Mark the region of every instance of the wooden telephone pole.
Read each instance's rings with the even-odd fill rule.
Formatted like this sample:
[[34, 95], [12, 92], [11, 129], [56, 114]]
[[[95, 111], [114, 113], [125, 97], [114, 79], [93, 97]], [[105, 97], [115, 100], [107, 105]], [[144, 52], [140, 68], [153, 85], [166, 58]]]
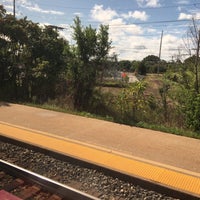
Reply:
[[160, 71], [159, 67], [161, 66], [159, 66], [160, 62], [161, 56], [162, 42], [163, 34], [163, 30], [162, 30], [160, 42], [159, 55], [159, 62], [157, 70], [157, 73], [161, 72]]
[[13, 0], [13, 15], [15, 18], [15, 0]]

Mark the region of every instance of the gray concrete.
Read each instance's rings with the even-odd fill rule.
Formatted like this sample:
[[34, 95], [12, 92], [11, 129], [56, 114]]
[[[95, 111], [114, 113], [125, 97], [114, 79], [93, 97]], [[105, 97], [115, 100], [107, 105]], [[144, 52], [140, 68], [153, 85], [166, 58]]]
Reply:
[[14, 104], [0, 104], [0, 121], [28, 128], [46, 132], [71, 139], [80, 141], [92, 145], [94, 145], [132, 156], [147, 160], [151, 162], [157, 162], [166, 165], [191, 171], [191, 172], [200, 173], [200, 140], [164, 133], [162, 132], [127, 126], [109, 122], [100, 120], [87, 118], [74, 115], [61, 113], [52, 111], [25, 106]]

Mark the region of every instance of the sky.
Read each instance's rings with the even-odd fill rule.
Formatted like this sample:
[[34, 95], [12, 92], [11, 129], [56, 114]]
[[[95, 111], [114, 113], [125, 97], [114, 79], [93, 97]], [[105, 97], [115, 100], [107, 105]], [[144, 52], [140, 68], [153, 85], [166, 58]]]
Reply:
[[[42, 24], [59, 26], [65, 28], [61, 31], [59, 31], [60, 35], [68, 40], [72, 44], [74, 43], [72, 36], [72, 29], [73, 21], [76, 16], [79, 16], [83, 25], [88, 26], [90, 25], [94, 28], [98, 28], [100, 24], [109, 25], [109, 36], [112, 43], [112, 48], [110, 52], [110, 55], [116, 54], [119, 60], [141, 60], [147, 56], [150, 55], [160, 56], [160, 58], [168, 61], [179, 59], [183, 60], [188, 56], [185, 47], [185, 40], [189, 26], [192, 24], [191, 18], [200, 19], [200, 0], [115, 0], [15, 0], [16, 7], [16, 17], [21, 18], [26, 17], [34, 22]], [[0, 0], [0, 2], [9, 13], [13, 13], [13, 4], [14, 0]]]

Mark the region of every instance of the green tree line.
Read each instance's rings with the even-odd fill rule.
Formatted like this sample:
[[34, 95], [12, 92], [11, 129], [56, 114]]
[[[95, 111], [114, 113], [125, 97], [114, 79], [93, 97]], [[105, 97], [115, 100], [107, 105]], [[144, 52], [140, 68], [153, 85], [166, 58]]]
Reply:
[[83, 27], [79, 18], [75, 18], [73, 28], [74, 32], [73, 35], [76, 45], [72, 46], [64, 39], [59, 37], [58, 31], [51, 26], [42, 27], [38, 24], [31, 21], [26, 18], [18, 19], [7, 13], [3, 6], [0, 6], [0, 64], [0, 95], [1, 99], [18, 100], [28, 101], [33, 100], [40, 102], [43, 102], [50, 98], [54, 98], [59, 95], [64, 95], [67, 91], [71, 98], [76, 109], [82, 109], [87, 108], [90, 102], [93, 92], [95, 86], [96, 76], [103, 70], [101, 66], [106, 61], [111, 43], [108, 37], [108, 26], [101, 25], [98, 31], [90, 26], [86, 27]]
[[[41, 103], [49, 102], [51, 100], [58, 101], [59, 106], [67, 105], [78, 111], [84, 111], [100, 115], [121, 123], [131, 124], [132, 125], [146, 123], [193, 130], [199, 132], [200, 128], [199, 59], [199, 54], [200, 34], [198, 27], [194, 24], [196, 36], [195, 38], [197, 51], [196, 55], [192, 56], [181, 62], [180, 60], [169, 62], [164, 61], [153, 55], [149, 55], [141, 61], [130, 61], [126, 60], [118, 61], [116, 55], [109, 56], [109, 51], [111, 48], [111, 42], [109, 38], [109, 27], [105, 25], [100, 25], [98, 29], [88, 26], [84, 27], [77, 16], [72, 24], [74, 45], [70, 45], [68, 41], [60, 37], [58, 32], [54, 26], [42, 26], [29, 20], [26, 18], [18, 19], [7, 13], [3, 6], [0, 6], [0, 100]], [[115, 85], [120, 86], [116, 93], [110, 92], [105, 92], [102, 87], [105, 75], [111, 74], [111, 77], [115, 77], [115, 73], [120, 71], [133, 72], [136, 74], [143, 75], [143, 79], [138, 82], [130, 84], [126, 82]], [[159, 87], [157, 93], [149, 92], [148, 73], [158, 73], [158, 67], [160, 73], [155, 76], [158, 80], [152, 80], [159, 82]]]

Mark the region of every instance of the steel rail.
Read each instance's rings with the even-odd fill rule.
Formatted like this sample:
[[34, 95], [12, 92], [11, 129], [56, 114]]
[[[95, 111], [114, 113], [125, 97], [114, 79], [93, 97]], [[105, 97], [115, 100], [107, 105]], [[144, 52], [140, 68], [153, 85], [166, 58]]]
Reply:
[[59, 195], [65, 200], [75, 200], [79, 199], [84, 200], [99, 200], [98, 198], [94, 197], [83, 192], [75, 189], [71, 187], [67, 186], [56, 181], [50, 179], [43, 176], [30, 171], [22, 168], [18, 166], [5, 161], [1, 159], [0, 160], [0, 169], [4, 170], [9, 173], [17, 177], [22, 178], [29, 181], [37, 184], [41, 186], [51, 192]]
[[56, 152], [36, 146], [14, 139], [3, 136], [0, 135], [0, 140], [17, 145], [43, 153], [47, 155], [51, 155], [53, 157], [57, 159], [65, 161], [67, 160], [72, 163], [77, 164], [83, 167], [94, 169], [102, 172], [106, 175], [117, 178], [124, 181], [132, 183], [135, 185], [138, 185], [143, 188], [149, 190], [175, 198], [183, 200], [189, 200], [187, 199], [194, 200], [200, 200], [200, 196], [193, 193], [188, 192], [172, 187], [153, 181], [142, 178], [139, 176], [135, 175], [131, 175], [127, 173], [124, 171], [119, 171], [109, 168], [105, 166], [101, 166], [97, 164], [90, 162], [84, 161], [71, 156], [67, 156], [61, 153]]

